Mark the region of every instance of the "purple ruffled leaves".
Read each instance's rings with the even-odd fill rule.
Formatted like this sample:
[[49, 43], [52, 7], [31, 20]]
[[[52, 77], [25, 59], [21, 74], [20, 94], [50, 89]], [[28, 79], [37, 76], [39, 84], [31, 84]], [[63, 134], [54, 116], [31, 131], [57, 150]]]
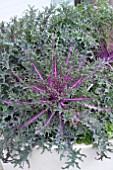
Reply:
[[77, 122], [81, 122], [81, 120], [78, 116], [77, 114], [73, 116], [74, 120]]
[[80, 63], [78, 67], [78, 71], [80, 71], [80, 70], [83, 66], [84, 62], [85, 64], [86, 59], [83, 59]]
[[95, 106], [90, 105], [88, 104], [84, 104], [84, 106], [90, 109], [92, 109], [98, 111], [113, 111], [111, 108], [102, 108]]
[[79, 98], [75, 98], [63, 99], [61, 100], [64, 101], [68, 102], [75, 101], [83, 101], [92, 100], [92, 98], [87, 98], [81, 97]]
[[70, 79], [71, 71], [73, 67], [72, 65], [71, 65], [66, 76], [65, 75], [64, 81], [66, 82]]
[[28, 59], [33, 67], [38, 76], [42, 81], [43, 79], [43, 78], [39, 71], [38, 70], [38, 69], [35, 64], [35, 63], [31, 61], [30, 56], [28, 56]]
[[1, 102], [6, 104], [9, 105], [14, 106], [12, 105], [17, 105], [21, 104], [25, 105], [29, 104], [27, 105], [34, 105], [36, 103], [32, 102], [28, 102], [24, 101], [26, 102], [22, 101], [14, 102], [4, 100], [0, 100]]
[[73, 88], [77, 87], [82, 81], [82, 78], [79, 78], [78, 81], [73, 84], [72, 87]]
[[35, 121], [41, 116], [46, 113], [49, 109], [50, 108], [46, 108], [46, 109], [37, 114], [32, 118], [24, 123], [24, 124], [19, 127], [22, 128], [23, 128], [31, 124]]
[[4, 100], [0, 100], [0, 102], [7, 104], [12, 106], [13, 104], [13, 102], [8, 101]]
[[[44, 92], [44, 89], [42, 89], [36, 86], [31, 84], [27, 84], [27, 86], [38, 91], [39, 92]], [[21, 79], [23, 78], [20, 78], [17, 74], [13, 72], [13, 74], [21, 83], [25, 84], [25, 82]]]
[[52, 61], [54, 58], [54, 40], [52, 40]]
[[99, 70], [95, 70], [85, 78], [85, 80], [88, 79], [94, 75], [92, 74], [94, 74]]
[[56, 57], [54, 57], [53, 61], [54, 59], [53, 63], [53, 67], [54, 75], [56, 78], [57, 74], [57, 68]]
[[34, 68], [35, 71], [41, 80], [43, 80], [43, 78], [41, 74], [39, 72], [35, 64], [33, 62], [31, 63]]
[[36, 91], [40, 92], [44, 92], [46, 90], [38, 88], [37, 86], [33, 85], [30, 84], [29, 87], [36, 90]]
[[12, 72], [12, 73], [19, 81], [23, 83], [22, 77], [21, 79], [16, 73]]
[[35, 132], [35, 134], [38, 134], [46, 128], [50, 123], [55, 113], [53, 112], [55, 111], [51, 112], [49, 119], [47, 121], [43, 127]]

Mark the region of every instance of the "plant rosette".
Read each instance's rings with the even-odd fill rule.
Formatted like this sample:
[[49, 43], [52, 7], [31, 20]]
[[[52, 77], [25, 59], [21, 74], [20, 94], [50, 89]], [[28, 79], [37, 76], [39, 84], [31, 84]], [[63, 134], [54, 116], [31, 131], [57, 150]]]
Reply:
[[[69, 48], [67, 57], [60, 56], [60, 50], [57, 49], [54, 40], [52, 40], [51, 57], [48, 61], [48, 58], [43, 61], [37, 61], [36, 56], [37, 55], [30, 57], [29, 50], [23, 48], [24, 57], [21, 63], [23, 67], [20, 69], [16, 64], [9, 65], [7, 62], [6, 65], [1, 64], [1, 68], [3, 73], [3, 77], [1, 77], [1, 95], [0, 102], [1, 118], [0, 131], [1, 135], [0, 144], [0, 157], [4, 163], [10, 162], [15, 165], [19, 165], [22, 167], [25, 160], [29, 165], [28, 157], [34, 147], [37, 146], [45, 151], [46, 150], [51, 151], [52, 146], [55, 146], [58, 153], [60, 153], [60, 157], [63, 158], [66, 152], [67, 158], [66, 166], [63, 168], [68, 168], [75, 165], [79, 168], [79, 164], [78, 161], [82, 159], [85, 155], [80, 152], [80, 149], [72, 148], [77, 143], [83, 142], [90, 143], [97, 146], [99, 160], [107, 156], [106, 151], [110, 151], [109, 142], [109, 135], [107, 129], [111, 124], [113, 119], [112, 115], [113, 111], [110, 107], [111, 98], [109, 101], [108, 106], [104, 100], [106, 92], [102, 91], [103, 88], [108, 89], [106, 79], [102, 79], [104, 67], [100, 62], [91, 63], [85, 59], [80, 61], [76, 56], [74, 49], [75, 44], [73, 42]], [[111, 93], [111, 89], [107, 92]]]
[[46, 150], [51, 151], [54, 145], [61, 158], [67, 155], [67, 162], [64, 168], [68, 168], [71, 166], [79, 166], [78, 161], [84, 159], [84, 155], [78, 147], [72, 148], [79, 143], [92, 144], [97, 147], [97, 155], [99, 159], [107, 157], [107, 151], [111, 151], [109, 139], [113, 138], [113, 94], [112, 96], [113, 88], [113, 73], [112, 40], [112, 22], [113, 18], [112, 11], [107, 2], [108, 1], [99, 1], [95, 3], [99, 9], [95, 11], [94, 7], [90, 4], [84, 4], [82, 3], [76, 7], [68, 6], [64, 4], [59, 8], [50, 7], [43, 12], [37, 15], [37, 11], [32, 8], [26, 12], [24, 16], [18, 20], [14, 17], [10, 23], [0, 23], [0, 30], [0, 110], [0, 157], [4, 163], [12, 163], [13, 165], [22, 167], [24, 161], [29, 164], [28, 159], [34, 147], [36, 146], [44, 151]]

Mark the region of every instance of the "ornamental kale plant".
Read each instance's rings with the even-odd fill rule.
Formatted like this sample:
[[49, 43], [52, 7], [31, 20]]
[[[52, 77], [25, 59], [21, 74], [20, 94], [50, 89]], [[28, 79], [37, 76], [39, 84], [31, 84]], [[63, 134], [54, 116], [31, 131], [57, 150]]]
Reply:
[[16, 166], [17, 165], [23, 167], [23, 162], [27, 162], [29, 165], [28, 159], [34, 147], [36, 146], [40, 149], [50, 151], [54, 145], [56, 150], [62, 156], [60, 157], [67, 156], [67, 160], [65, 168], [68, 168], [75, 165], [79, 167], [78, 161], [84, 157], [79, 150], [76, 149], [76, 144], [81, 143], [92, 144], [97, 147], [99, 159], [107, 157], [106, 151], [111, 151], [109, 147], [110, 143], [108, 139], [112, 136], [113, 118], [113, 94], [113, 72], [108, 64], [112, 65], [110, 57], [104, 58], [102, 42], [108, 43], [107, 44], [106, 48], [111, 56], [112, 48], [107, 49], [112, 44], [108, 38], [112, 29], [112, 11], [107, 3], [98, 3], [98, 10], [95, 10], [91, 4], [86, 4], [82, 3], [74, 8], [63, 4], [60, 8], [51, 7], [44, 10], [44, 12], [38, 12], [33, 8], [26, 12], [21, 19], [13, 18], [10, 23], [1, 22], [0, 27], [0, 110], [0, 157], [4, 163], [10, 162]]
[[[102, 64], [98, 62], [92, 64], [84, 59], [80, 62], [73, 57], [72, 53], [76, 54], [74, 50], [75, 45], [73, 42], [70, 46], [67, 57], [60, 56], [55, 43], [52, 39], [51, 58], [43, 61], [39, 63], [36, 59], [36, 56], [31, 58], [29, 51], [30, 50], [24, 49], [24, 57], [21, 62], [23, 69], [20, 68], [14, 64], [8, 63], [4, 63], [5, 52], [1, 61], [1, 93], [0, 104], [1, 116], [0, 131], [1, 135], [0, 144], [0, 158], [5, 162], [10, 162], [16, 165], [22, 166], [23, 161], [28, 161], [28, 157], [33, 147], [37, 146], [40, 148], [51, 150], [52, 146], [56, 146], [56, 150], [60, 153], [62, 158], [66, 153], [68, 160], [64, 168], [68, 168], [75, 165], [79, 168], [78, 160], [82, 160], [83, 154], [72, 146], [76, 145], [77, 141], [82, 141], [85, 136], [90, 136], [90, 142], [91, 142], [97, 145], [100, 158], [107, 157], [106, 152], [109, 148], [108, 135], [106, 131], [109, 125], [109, 121], [113, 120], [112, 115], [113, 110], [110, 106], [111, 98], [109, 104], [104, 103], [105, 93], [102, 92], [102, 86], [107, 87], [99, 78], [104, 68]], [[95, 88], [99, 90], [99, 93], [95, 92]], [[93, 91], [91, 83], [94, 84]], [[101, 100], [103, 104], [100, 106]], [[98, 83], [100, 81], [100, 85]]]

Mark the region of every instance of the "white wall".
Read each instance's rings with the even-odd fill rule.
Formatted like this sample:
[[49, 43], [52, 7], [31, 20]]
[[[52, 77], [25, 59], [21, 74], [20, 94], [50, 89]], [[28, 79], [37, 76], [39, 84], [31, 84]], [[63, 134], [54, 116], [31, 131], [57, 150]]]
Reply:
[[24, 11], [28, 8], [28, 4], [32, 5], [31, 6], [35, 5], [35, 7], [40, 9], [40, 10], [44, 9], [41, 7], [48, 6], [49, 6], [51, 2], [51, 0], [0, 0], [0, 23], [2, 20], [7, 21], [12, 17], [18, 15], [16, 16], [21, 16], [23, 12]]

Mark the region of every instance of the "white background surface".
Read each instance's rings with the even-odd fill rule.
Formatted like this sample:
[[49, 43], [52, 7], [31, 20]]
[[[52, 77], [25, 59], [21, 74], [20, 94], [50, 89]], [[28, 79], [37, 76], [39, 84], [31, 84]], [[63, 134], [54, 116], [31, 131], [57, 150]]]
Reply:
[[51, 0], [0, 0], [0, 23], [3, 19], [5, 21], [9, 21], [10, 18], [17, 15], [17, 16], [21, 16], [23, 12], [27, 9], [28, 9], [28, 5], [32, 5], [31, 6], [35, 5], [35, 8], [39, 8], [40, 10], [44, 9], [41, 7], [48, 6], [49, 6], [51, 2]]

